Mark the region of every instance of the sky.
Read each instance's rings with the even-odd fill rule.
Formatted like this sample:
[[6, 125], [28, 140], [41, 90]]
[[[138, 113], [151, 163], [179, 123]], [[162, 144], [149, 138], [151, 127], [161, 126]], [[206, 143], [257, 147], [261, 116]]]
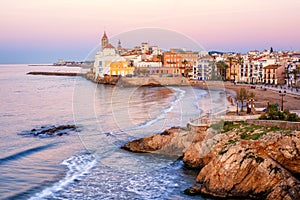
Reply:
[[[73, 0], [0, 0], [0, 63], [52, 63], [60, 59], [82, 61], [99, 43], [105, 29], [109, 38], [128, 32], [145, 28], [154, 28], [165, 29], [185, 36], [196, 42], [207, 51], [211, 50], [243, 52], [256, 49], [261, 50], [273, 48], [275, 50], [300, 50], [300, 11], [300, 0], [294, 0], [183, 0]], [[162, 41], [168, 36], [162, 36]], [[121, 42], [126, 45], [126, 40]]]

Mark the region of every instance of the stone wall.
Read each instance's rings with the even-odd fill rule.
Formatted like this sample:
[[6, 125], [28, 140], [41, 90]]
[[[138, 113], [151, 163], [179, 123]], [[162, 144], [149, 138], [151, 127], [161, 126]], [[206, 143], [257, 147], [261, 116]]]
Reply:
[[153, 76], [149, 77], [123, 77], [119, 79], [117, 85], [122, 86], [133, 86], [152, 85], [166, 85], [189, 86], [190, 84], [189, 80], [187, 78], [181, 77], [160, 77]]
[[225, 115], [223, 120], [226, 121], [244, 121], [253, 119], [257, 119], [262, 115], [247, 115], [243, 116], [235, 115]]
[[254, 120], [250, 119], [245, 121], [249, 124], [265, 126], [269, 127], [276, 126], [280, 128], [285, 128], [287, 129], [298, 130], [299, 132], [300, 128], [300, 122], [291, 122], [285, 121], [269, 120]]

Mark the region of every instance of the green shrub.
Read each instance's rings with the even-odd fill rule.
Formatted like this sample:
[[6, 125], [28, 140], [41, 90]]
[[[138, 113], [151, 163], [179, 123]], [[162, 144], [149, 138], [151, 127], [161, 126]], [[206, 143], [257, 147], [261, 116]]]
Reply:
[[300, 120], [298, 116], [294, 113], [289, 113], [287, 116], [286, 121], [299, 122]]
[[215, 130], [220, 131], [222, 130], [224, 125], [224, 121], [222, 119], [221, 121], [215, 124], [211, 124], [210, 127], [211, 128]]
[[263, 114], [258, 118], [261, 120], [277, 120], [288, 121], [299, 122], [300, 120], [300, 119], [297, 115], [286, 110], [282, 111], [280, 111], [276, 105], [269, 105], [265, 114]]

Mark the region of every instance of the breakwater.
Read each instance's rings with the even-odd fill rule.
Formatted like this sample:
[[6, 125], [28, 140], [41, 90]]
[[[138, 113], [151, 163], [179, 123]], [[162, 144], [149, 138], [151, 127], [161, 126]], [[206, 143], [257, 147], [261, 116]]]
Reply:
[[84, 73], [68, 72], [30, 72], [26, 74], [29, 75], [40, 75], [55, 76], [82, 76], [86, 75]]

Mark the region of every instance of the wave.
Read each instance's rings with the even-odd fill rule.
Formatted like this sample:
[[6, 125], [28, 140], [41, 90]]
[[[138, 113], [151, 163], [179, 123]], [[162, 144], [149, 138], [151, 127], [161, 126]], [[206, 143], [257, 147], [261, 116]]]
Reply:
[[12, 155], [7, 156], [3, 158], [0, 158], [0, 165], [5, 163], [9, 161], [12, 161], [20, 159], [20, 158], [28, 156], [34, 153], [48, 149], [56, 145], [58, 143], [51, 143], [53, 144], [43, 145], [45, 146], [40, 146], [24, 150], [24, 151], [19, 152]]
[[71, 183], [79, 180], [83, 177], [88, 174], [97, 163], [97, 160], [91, 152], [87, 152], [76, 155], [75, 155], [65, 160], [60, 164], [68, 166], [68, 170], [65, 177], [50, 187], [45, 189], [39, 193], [35, 194], [34, 196], [29, 199], [31, 200], [37, 200], [47, 198], [55, 198], [55, 194], [60, 191], [62, 190]]
[[177, 103], [181, 101], [183, 99], [186, 92], [180, 88], [170, 87], [174, 92], [175, 90], [175, 100], [171, 102], [171, 104], [161, 111], [161, 114], [156, 117], [155, 118], [144, 122], [137, 125], [136, 126], [120, 130], [104, 133], [105, 134], [108, 136], [114, 136], [120, 133], [125, 133], [123, 132], [131, 131], [139, 129], [144, 128], [153, 124], [160, 120], [165, 118], [166, 114], [167, 114], [173, 110]]

